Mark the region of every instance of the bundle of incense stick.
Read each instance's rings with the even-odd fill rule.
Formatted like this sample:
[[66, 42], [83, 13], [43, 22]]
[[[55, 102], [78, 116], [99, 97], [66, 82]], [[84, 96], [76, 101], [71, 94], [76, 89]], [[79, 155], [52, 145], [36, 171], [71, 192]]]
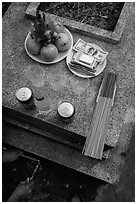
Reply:
[[111, 108], [113, 105], [116, 88], [116, 75], [113, 73], [106, 73], [101, 84], [98, 96], [96, 102], [97, 102], [91, 125], [89, 129], [88, 135], [82, 152], [85, 156], [89, 156], [98, 159], [102, 159], [103, 151], [106, 137], [107, 133], [107, 126], [109, 119]]

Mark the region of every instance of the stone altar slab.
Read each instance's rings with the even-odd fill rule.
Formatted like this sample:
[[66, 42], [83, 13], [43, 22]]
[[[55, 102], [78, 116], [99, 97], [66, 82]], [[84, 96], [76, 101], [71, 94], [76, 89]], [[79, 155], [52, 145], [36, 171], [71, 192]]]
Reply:
[[[77, 81], [72, 74], [67, 68], [64, 60], [54, 66], [55, 65], [47, 66], [37, 63], [31, 59], [27, 55], [24, 49], [24, 41], [30, 29], [31, 20], [25, 16], [25, 11], [29, 3], [12, 3], [12, 4], [7, 13], [4, 15], [2, 25], [2, 41], [3, 45], [2, 56], [3, 74], [2, 72], [3, 81], [2, 88], [3, 106], [11, 116], [15, 116], [17, 112], [31, 118], [45, 122], [46, 117], [40, 109], [36, 108], [35, 111], [25, 112], [15, 98], [15, 90], [22, 86], [27, 85], [35, 91], [41, 89], [41, 91], [45, 91], [46, 84], [48, 84], [49, 92], [53, 91], [55, 98], [53, 107], [56, 107], [58, 97], [55, 93], [59, 94], [62, 100], [71, 98], [72, 102], [82, 101], [83, 107], [80, 113], [82, 114], [86, 103], [88, 101], [87, 105], [90, 111], [87, 115], [91, 120], [95, 104], [95, 101], [99, 88], [102, 79], [103, 73], [95, 78], [88, 80], [83, 83], [83, 79], [79, 84], [84, 84], [85, 93], [76, 88], [78, 86], [72, 87], [72, 85]], [[130, 12], [130, 16], [126, 25], [125, 31], [123, 34], [121, 41], [118, 45], [114, 45], [96, 40], [81, 34], [73, 33], [74, 44], [79, 38], [81, 38], [86, 41], [96, 44], [109, 52], [107, 64], [105, 71], [111, 71], [117, 73], [117, 88], [114, 105], [112, 111], [108, 131], [108, 140], [116, 147], [111, 149], [108, 159], [100, 162], [79, 154], [79, 158], [81, 158], [88, 163], [91, 170], [89, 174], [93, 176], [95, 175], [104, 180], [109, 176], [109, 182], [113, 183], [118, 180], [124, 162], [124, 158], [121, 153], [126, 151], [131, 137], [134, 124], [134, 99], [135, 95], [134, 68], [134, 61], [135, 57], [134, 52], [134, 42], [135, 38], [134, 31], [134, 5], [132, 5]], [[59, 86], [57, 90], [54, 82], [54, 89], [49, 80], [54, 81], [53, 73], [59, 69], [61, 74], [66, 76], [63, 88]], [[77, 169], [76, 167], [77, 161], [73, 157], [74, 150], [73, 154], [69, 153], [70, 160], [73, 158], [73, 163], [69, 166], [67, 160], [63, 161], [56, 158], [56, 161], [65, 165], [77, 170], [86, 173], [87, 169], [82, 161]], [[20, 136], [9, 136], [9, 141], [7, 136], [6, 141], [10, 142], [13, 137], [12, 144], [20, 146]], [[30, 145], [31, 141], [29, 139], [29, 146], [32, 152], [36, 153], [37, 139], [32, 135], [33, 145]], [[27, 149], [28, 145], [24, 141], [22, 136], [22, 147]], [[66, 97], [61, 90], [66, 90], [70, 94]], [[86, 132], [85, 126], [83, 130], [78, 124], [79, 130], [76, 131]], [[49, 111], [48, 107], [51, 105], [49, 100], [48, 106], [44, 106], [45, 111]], [[90, 96], [87, 101], [85, 98], [86, 94]], [[33, 73], [37, 73], [39, 70], [37, 78]], [[48, 157], [45, 153], [41, 153], [41, 157], [45, 155]], [[86, 138], [83, 135], [78, 138]], [[55, 151], [50, 149], [51, 154]], [[80, 103], [77, 108], [77, 111], [80, 107]], [[28, 73], [32, 73], [31, 78]], [[69, 96], [73, 93], [73, 98]], [[77, 122], [75, 117], [73, 122]], [[66, 127], [70, 129], [70, 124]], [[40, 146], [37, 148], [42, 151]], [[74, 134], [75, 136], [79, 136], [79, 134]], [[65, 152], [66, 158], [68, 153]], [[65, 146], [61, 148], [65, 150]], [[82, 86], [81, 90], [83, 90], [83, 85]], [[77, 142], [75, 142], [75, 143], [77, 147]], [[55, 113], [55, 108], [53, 112]], [[14, 117], [11, 118], [12, 121]], [[48, 119], [53, 119], [52, 117]], [[19, 120], [17, 121], [21, 124]], [[27, 134], [25, 138], [27, 139]]]
[[[88, 133], [89, 127], [91, 123], [96, 103], [96, 99], [102, 79], [103, 73], [95, 78], [85, 79], [77, 76], [71, 73], [66, 64], [66, 60], [65, 59], [55, 64], [49, 65], [41, 64], [31, 59], [27, 54], [24, 48], [24, 42], [27, 34], [30, 30], [30, 22], [28, 22], [28, 25], [21, 28], [22, 24], [20, 23], [16, 24], [16, 31], [12, 24], [8, 26], [8, 30], [6, 32], [11, 42], [7, 42], [6, 34], [3, 40], [3, 46], [6, 46], [3, 53], [3, 105], [17, 112], [11, 115], [18, 117], [18, 120], [26, 121], [28, 123], [42, 130], [47, 129], [51, 132], [52, 131], [57, 133], [60, 135], [65, 134], [63, 141], [65, 138], [71, 142], [77, 141], [78, 145], [82, 140], [84, 146], [84, 141]], [[40, 101], [35, 100], [36, 108], [30, 111], [24, 109], [22, 105], [18, 101], [16, 98], [16, 91], [23, 86], [26, 86], [32, 89], [35, 97], [36, 92], [41, 92], [44, 96], [44, 100]], [[67, 123], [61, 120], [57, 112], [58, 105], [65, 101], [69, 102], [74, 105], [75, 109], [75, 114], [71, 122]], [[109, 133], [106, 142], [106, 144], [110, 146], [115, 146], [117, 141], [112, 136], [111, 140], [110, 135]], [[76, 42], [75, 36], [72, 34], [75, 42]], [[12, 34], [10, 37], [10, 30], [12, 30]], [[110, 129], [113, 129], [112, 125], [110, 125]], [[8, 53], [9, 57], [6, 57]], [[22, 30], [22, 32], [18, 31]]]

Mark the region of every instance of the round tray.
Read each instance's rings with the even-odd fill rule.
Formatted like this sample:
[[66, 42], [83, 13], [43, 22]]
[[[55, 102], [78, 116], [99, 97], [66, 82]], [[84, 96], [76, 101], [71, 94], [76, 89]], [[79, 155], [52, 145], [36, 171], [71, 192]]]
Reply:
[[[80, 77], [85, 78], [89, 78], [96, 77], [98, 75], [105, 69], [107, 61], [106, 59], [100, 64], [95, 68], [95, 72], [93, 77], [92, 73], [91, 75], [86, 73], [85, 74], [83, 73], [81, 74], [80, 72], [73, 70], [74, 69], [70, 67], [69, 64], [70, 63], [72, 58], [75, 51], [73, 50], [71, 50], [71, 51], [67, 57], [66, 60], [67, 65], [70, 71], [74, 74]], [[91, 45], [94, 46], [94, 47], [103, 51], [100, 47], [94, 44]]]
[[31, 58], [36, 61], [40, 63], [47, 64], [53, 64], [58, 62], [62, 60], [71, 52], [73, 45], [73, 38], [71, 34], [68, 29], [67, 30], [64, 26], [65, 30], [65, 33], [69, 36], [70, 40], [71, 44], [70, 42], [70, 47], [67, 51], [61, 52], [60, 51], [54, 61], [51, 61], [51, 62], [43, 60], [40, 55], [32, 55], [28, 50], [26, 46], [26, 41], [27, 43], [28, 38], [32, 37], [30, 36], [31, 32], [29, 32], [25, 40], [25, 45], [24, 43], [25, 49], [26, 51], [30, 58]]

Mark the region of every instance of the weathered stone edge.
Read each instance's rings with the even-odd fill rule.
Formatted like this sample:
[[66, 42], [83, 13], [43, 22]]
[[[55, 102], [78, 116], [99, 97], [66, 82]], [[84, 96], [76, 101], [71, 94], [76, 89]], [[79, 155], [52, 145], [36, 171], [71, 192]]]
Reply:
[[[45, 13], [46, 17], [46, 20], [47, 24], [50, 20], [50, 19], [59, 21], [62, 24], [72, 31], [77, 32], [81, 34], [87, 35], [91, 37], [96, 38], [100, 40], [102, 40], [115, 44], [119, 43], [120, 40], [125, 26], [127, 17], [128, 17], [128, 10], [129, 4], [130, 3], [126, 2], [121, 12], [119, 19], [113, 32], [109, 31], [92, 26], [72, 20], [70, 20], [66, 18], [60, 17], [56, 15], [48, 13]], [[37, 8], [40, 3], [41, 2], [33, 2], [35, 3], [30, 3], [27, 9], [26, 10], [25, 14], [33, 18], [35, 18]]]

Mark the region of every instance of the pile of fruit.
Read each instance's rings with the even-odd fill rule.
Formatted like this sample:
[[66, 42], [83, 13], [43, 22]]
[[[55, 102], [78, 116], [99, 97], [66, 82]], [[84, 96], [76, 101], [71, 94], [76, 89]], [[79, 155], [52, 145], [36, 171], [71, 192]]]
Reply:
[[57, 22], [53, 21], [51, 21], [48, 23], [45, 22], [45, 16], [44, 12], [37, 12], [36, 17], [36, 19], [33, 25], [30, 36], [27, 40], [26, 45], [27, 48], [30, 54], [35, 55], [40, 55], [43, 60], [48, 61], [50, 62], [55, 60], [55, 59], [58, 55], [59, 52], [63, 52], [69, 49], [71, 45], [70, 43], [70, 39], [69, 35], [65, 32], [65, 30], [64, 26]]

